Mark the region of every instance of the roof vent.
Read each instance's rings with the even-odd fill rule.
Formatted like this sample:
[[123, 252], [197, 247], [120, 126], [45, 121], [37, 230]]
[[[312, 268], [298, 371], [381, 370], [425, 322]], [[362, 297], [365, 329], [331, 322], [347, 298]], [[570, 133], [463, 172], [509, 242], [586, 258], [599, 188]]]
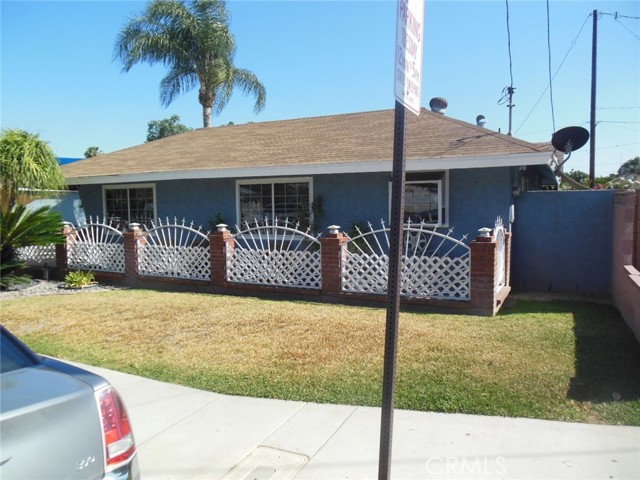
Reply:
[[484, 115], [478, 115], [476, 118], [476, 122], [477, 126], [483, 127], [486, 125], [487, 121]]
[[435, 97], [430, 100], [429, 105], [432, 111], [443, 114], [445, 114], [448, 103], [446, 99], [442, 97]]

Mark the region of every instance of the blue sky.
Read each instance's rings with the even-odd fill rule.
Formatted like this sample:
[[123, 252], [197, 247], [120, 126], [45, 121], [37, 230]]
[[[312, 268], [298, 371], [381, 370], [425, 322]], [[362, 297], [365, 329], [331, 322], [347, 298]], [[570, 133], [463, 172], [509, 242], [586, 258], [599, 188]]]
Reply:
[[[166, 109], [159, 104], [159, 82], [165, 72], [162, 66], [137, 65], [125, 75], [113, 57], [114, 39], [130, 15], [143, 9], [145, 2], [95, 1], [0, 1], [0, 110], [2, 128], [19, 128], [38, 133], [50, 143], [58, 157], [81, 157], [88, 146], [97, 145], [106, 153], [145, 142], [148, 122], [177, 114], [187, 127], [202, 127], [202, 113], [195, 91], [185, 94]], [[213, 125], [265, 121], [394, 108], [393, 86], [396, 2], [392, 1], [235, 1], [227, 2], [237, 43], [236, 65], [254, 71], [267, 88], [267, 106], [261, 114], [253, 114], [253, 100], [237, 92], [221, 115], [213, 119]], [[513, 130], [516, 137], [535, 142], [550, 140], [553, 131], [569, 125], [589, 126], [591, 71], [592, 10], [617, 15], [601, 15], [598, 24], [597, 130], [596, 174], [612, 173], [625, 161], [640, 154], [640, 19], [625, 17], [640, 17], [640, 1], [550, 1], [551, 67], [553, 78], [553, 118], [549, 92], [544, 93], [549, 83], [546, 1], [509, 0], [514, 99]], [[479, 113], [488, 118], [487, 128], [508, 132], [508, 108], [498, 103], [510, 81], [505, 1], [426, 1], [425, 16], [422, 104], [427, 107], [431, 97], [442, 96], [449, 100], [448, 116], [473, 123]], [[589, 145], [573, 155], [566, 167], [588, 171]]]

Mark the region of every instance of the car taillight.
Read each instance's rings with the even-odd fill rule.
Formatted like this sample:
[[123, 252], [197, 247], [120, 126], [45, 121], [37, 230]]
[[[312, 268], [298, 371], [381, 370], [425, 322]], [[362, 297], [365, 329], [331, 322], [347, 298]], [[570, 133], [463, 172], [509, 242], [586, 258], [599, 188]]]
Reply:
[[114, 468], [127, 461], [135, 454], [135, 444], [130, 424], [126, 410], [117, 392], [111, 387], [107, 387], [98, 392], [98, 401], [100, 408], [102, 418], [103, 432], [105, 447], [107, 469]]

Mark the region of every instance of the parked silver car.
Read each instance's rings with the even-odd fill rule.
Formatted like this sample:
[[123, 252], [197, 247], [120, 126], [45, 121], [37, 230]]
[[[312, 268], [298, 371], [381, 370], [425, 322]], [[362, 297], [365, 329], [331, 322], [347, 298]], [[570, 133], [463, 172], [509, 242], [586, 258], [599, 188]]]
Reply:
[[135, 480], [140, 478], [134, 437], [125, 407], [114, 388], [102, 377], [55, 359], [38, 356], [0, 324], [0, 476], [3, 480], [20, 479], [128, 479]]

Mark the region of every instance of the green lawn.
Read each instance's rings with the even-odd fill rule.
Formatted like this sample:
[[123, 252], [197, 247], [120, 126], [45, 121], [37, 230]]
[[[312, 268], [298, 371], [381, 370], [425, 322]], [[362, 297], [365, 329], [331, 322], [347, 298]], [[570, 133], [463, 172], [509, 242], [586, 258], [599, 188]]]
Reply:
[[[37, 297], [1, 301], [0, 315], [2, 323], [40, 353], [227, 394], [356, 405], [380, 405], [382, 379], [385, 309], [199, 294], [128, 290], [120, 291]], [[402, 313], [400, 323], [396, 408], [406, 409], [537, 418], [595, 423], [640, 425], [640, 346], [616, 310], [608, 306], [576, 302], [519, 301], [492, 318], [424, 313]]]

